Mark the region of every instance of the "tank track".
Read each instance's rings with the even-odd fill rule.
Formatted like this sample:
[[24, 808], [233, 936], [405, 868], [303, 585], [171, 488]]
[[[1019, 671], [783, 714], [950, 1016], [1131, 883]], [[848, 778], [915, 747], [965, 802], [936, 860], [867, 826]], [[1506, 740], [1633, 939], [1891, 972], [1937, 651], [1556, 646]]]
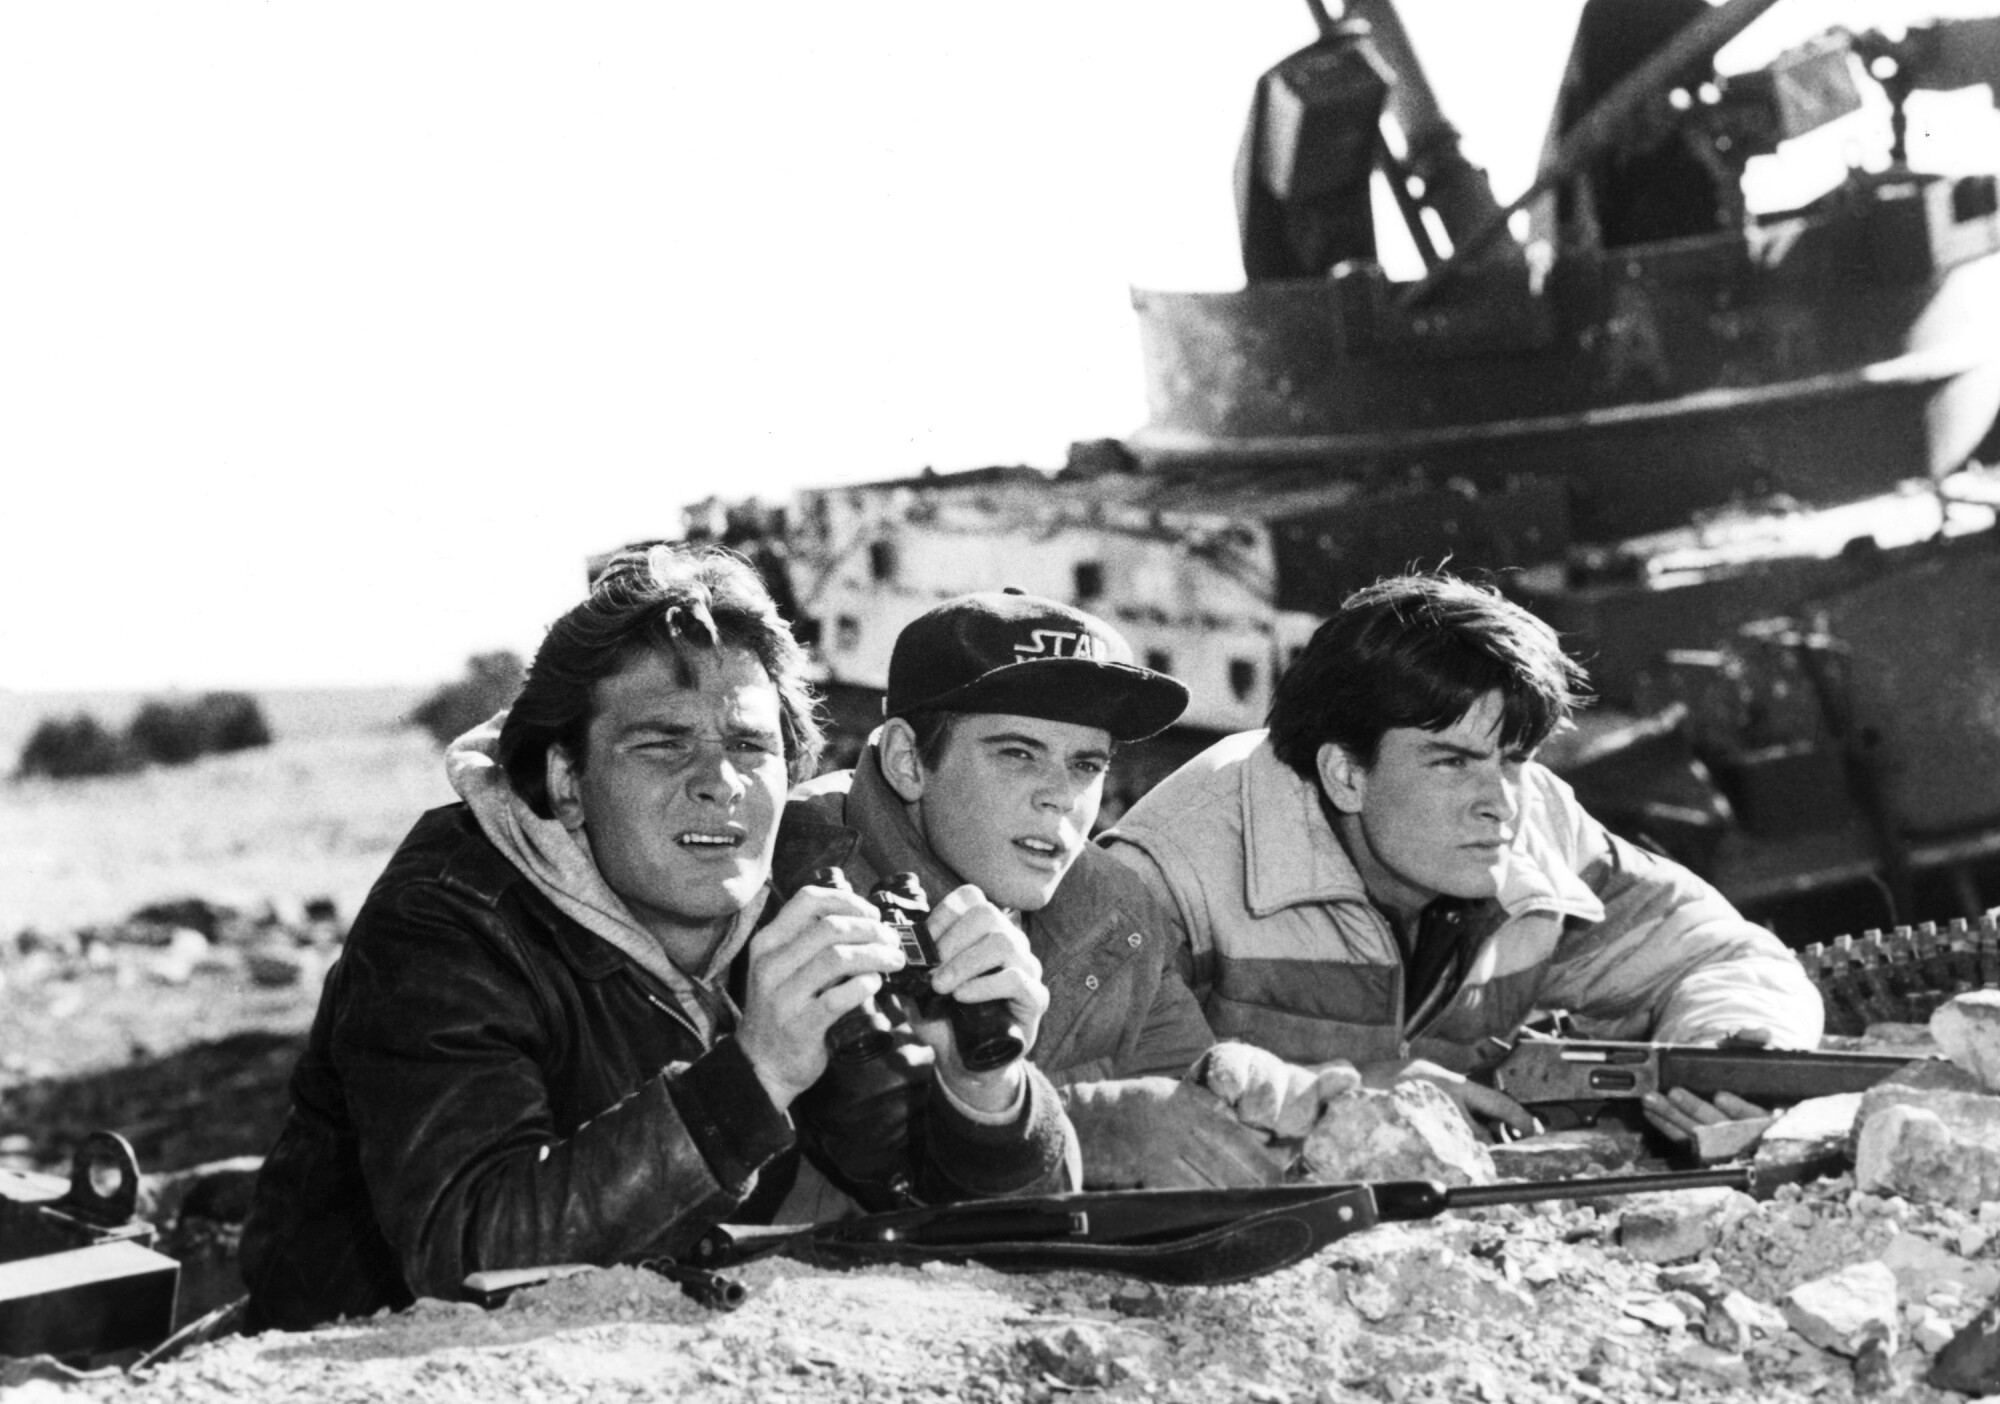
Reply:
[[1831, 942], [1809, 944], [1795, 954], [1823, 998], [1828, 1034], [1857, 1035], [1876, 1023], [1926, 1023], [1937, 1008], [1957, 993], [1984, 988], [2000, 988], [2000, 909], [1972, 922], [1957, 918], [1942, 928], [1933, 922], [1835, 937]]

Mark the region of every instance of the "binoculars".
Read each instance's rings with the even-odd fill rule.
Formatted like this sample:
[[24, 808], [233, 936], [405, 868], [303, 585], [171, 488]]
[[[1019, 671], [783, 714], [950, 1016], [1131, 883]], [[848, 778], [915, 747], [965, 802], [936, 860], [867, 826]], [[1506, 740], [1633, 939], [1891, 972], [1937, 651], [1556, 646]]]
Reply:
[[[909, 1002], [923, 1019], [948, 1018], [960, 1059], [970, 1072], [995, 1070], [1021, 1056], [1026, 1049], [1023, 1034], [1006, 1000], [967, 1002], [936, 993], [931, 984], [931, 973], [941, 961], [925, 923], [931, 908], [917, 874], [904, 872], [885, 876], [867, 895], [883, 922], [896, 932], [907, 962], [902, 969], [884, 976], [881, 991]], [[827, 1042], [834, 1061], [859, 1064], [884, 1055], [894, 1044], [893, 1025], [873, 998], [843, 1015], [827, 1032]], [[839, 868], [818, 869], [812, 880], [815, 885], [853, 890]]]

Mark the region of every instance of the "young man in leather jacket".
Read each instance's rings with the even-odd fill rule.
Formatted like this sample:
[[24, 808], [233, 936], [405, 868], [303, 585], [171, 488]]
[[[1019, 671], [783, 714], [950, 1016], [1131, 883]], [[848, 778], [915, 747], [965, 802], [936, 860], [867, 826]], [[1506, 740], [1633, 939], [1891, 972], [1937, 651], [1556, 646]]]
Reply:
[[[717, 1221], [772, 1222], [801, 1176], [801, 1161], [864, 1208], [1075, 1188], [1075, 1145], [1051, 1086], [1022, 1058], [984, 1073], [965, 1068], [943, 1018], [899, 1025], [895, 1050], [854, 1074], [829, 1067], [826, 1030], [905, 961], [872, 907], [852, 892], [808, 884], [780, 904], [768, 880], [787, 785], [812, 772], [821, 742], [797, 646], [754, 572], [729, 553], [660, 547], [615, 558], [585, 600], [553, 625], [505, 722], [457, 742], [448, 765], [463, 802], [420, 818], [357, 915], [292, 1082], [292, 1112], [260, 1175], [241, 1250], [251, 1326], [295, 1329], [432, 1296], [455, 1297], [472, 1271], [560, 1263], [612, 1263], [683, 1252]], [[1031, 1043], [1049, 1000], [1024, 937], [990, 903], [962, 893], [940, 904], [935, 990], [953, 998], [1006, 1001]]]
[[[932, 894], [971, 885], [1025, 933], [1052, 996], [1033, 1059], [1059, 1087], [1080, 1141], [1088, 1188], [1241, 1186], [1281, 1180], [1297, 1148], [1273, 1143], [1303, 1137], [1325, 1097], [1359, 1082], [1352, 1068], [1304, 1069], [1240, 1043], [1219, 1048], [1181, 974], [1174, 919], [1135, 876], [1090, 842], [1114, 745], [1155, 734], [1178, 718], [1188, 701], [1185, 687], [1167, 675], [1133, 665], [1127, 642], [1102, 620], [1053, 600], [1009, 590], [968, 594], [941, 603], [904, 627], [892, 650], [884, 720], [852, 770], [821, 776], [795, 790], [780, 834], [779, 873], [837, 861], [861, 878], [911, 870]], [[1266, 1109], [1256, 1122], [1243, 1114], [1253, 1104]]]

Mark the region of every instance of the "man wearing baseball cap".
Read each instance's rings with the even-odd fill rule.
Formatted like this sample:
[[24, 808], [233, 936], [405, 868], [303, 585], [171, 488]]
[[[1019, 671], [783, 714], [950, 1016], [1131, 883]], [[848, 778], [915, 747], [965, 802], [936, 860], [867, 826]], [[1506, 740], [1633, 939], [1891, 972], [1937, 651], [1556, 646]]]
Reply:
[[[793, 790], [773, 868], [780, 876], [840, 865], [858, 889], [891, 872], [916, 872], [933, 901], [986, 902], [1025, 933], [1051, 996], [1032, 1061], [1058, 1085], [1081, 1142], [1089, 1187], [1242, 1185], [1279, 1180], [1291, 1156], [1271, 1134], [1302, 1135], [1324, 1096], [1359, 1082], [1344, 1064], [1322, 1076], [1241, 1044], [1219, 1049], [1181, 973], [1171, 919], [1144, 883], [1090, 841], [1114, 747], [1151, 736], [1176, 721], [1188, 702], [1187, 688], [1165, 674], [1134, 665], [1126, 641], [1103, 620], [1051, 599], [1005, 590], [964, 595], [943, 602], [904, 627], [892, 652], [883, 721], [852, 770], [819, 777]], [[1253, 1104], [1267, 1108], [1252, 1125], [1238, 1113]]]

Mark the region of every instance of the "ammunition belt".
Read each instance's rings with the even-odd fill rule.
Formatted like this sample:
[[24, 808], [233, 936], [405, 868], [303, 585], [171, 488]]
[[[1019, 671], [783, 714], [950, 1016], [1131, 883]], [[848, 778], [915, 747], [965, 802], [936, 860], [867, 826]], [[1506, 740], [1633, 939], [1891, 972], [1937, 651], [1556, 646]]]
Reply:
[[1809, 944], [1795, 953], [1824, 1000], [1828, 1034], [1862, 1034], [1868, 1025], [1883, 1022], [1925, 1023], [1940, 1005], [1958, 993], [2000, 985], [2000, 910], [1971, 922], [1957, 918], [1941, 929], [1935, 922], [1870, 931]]

